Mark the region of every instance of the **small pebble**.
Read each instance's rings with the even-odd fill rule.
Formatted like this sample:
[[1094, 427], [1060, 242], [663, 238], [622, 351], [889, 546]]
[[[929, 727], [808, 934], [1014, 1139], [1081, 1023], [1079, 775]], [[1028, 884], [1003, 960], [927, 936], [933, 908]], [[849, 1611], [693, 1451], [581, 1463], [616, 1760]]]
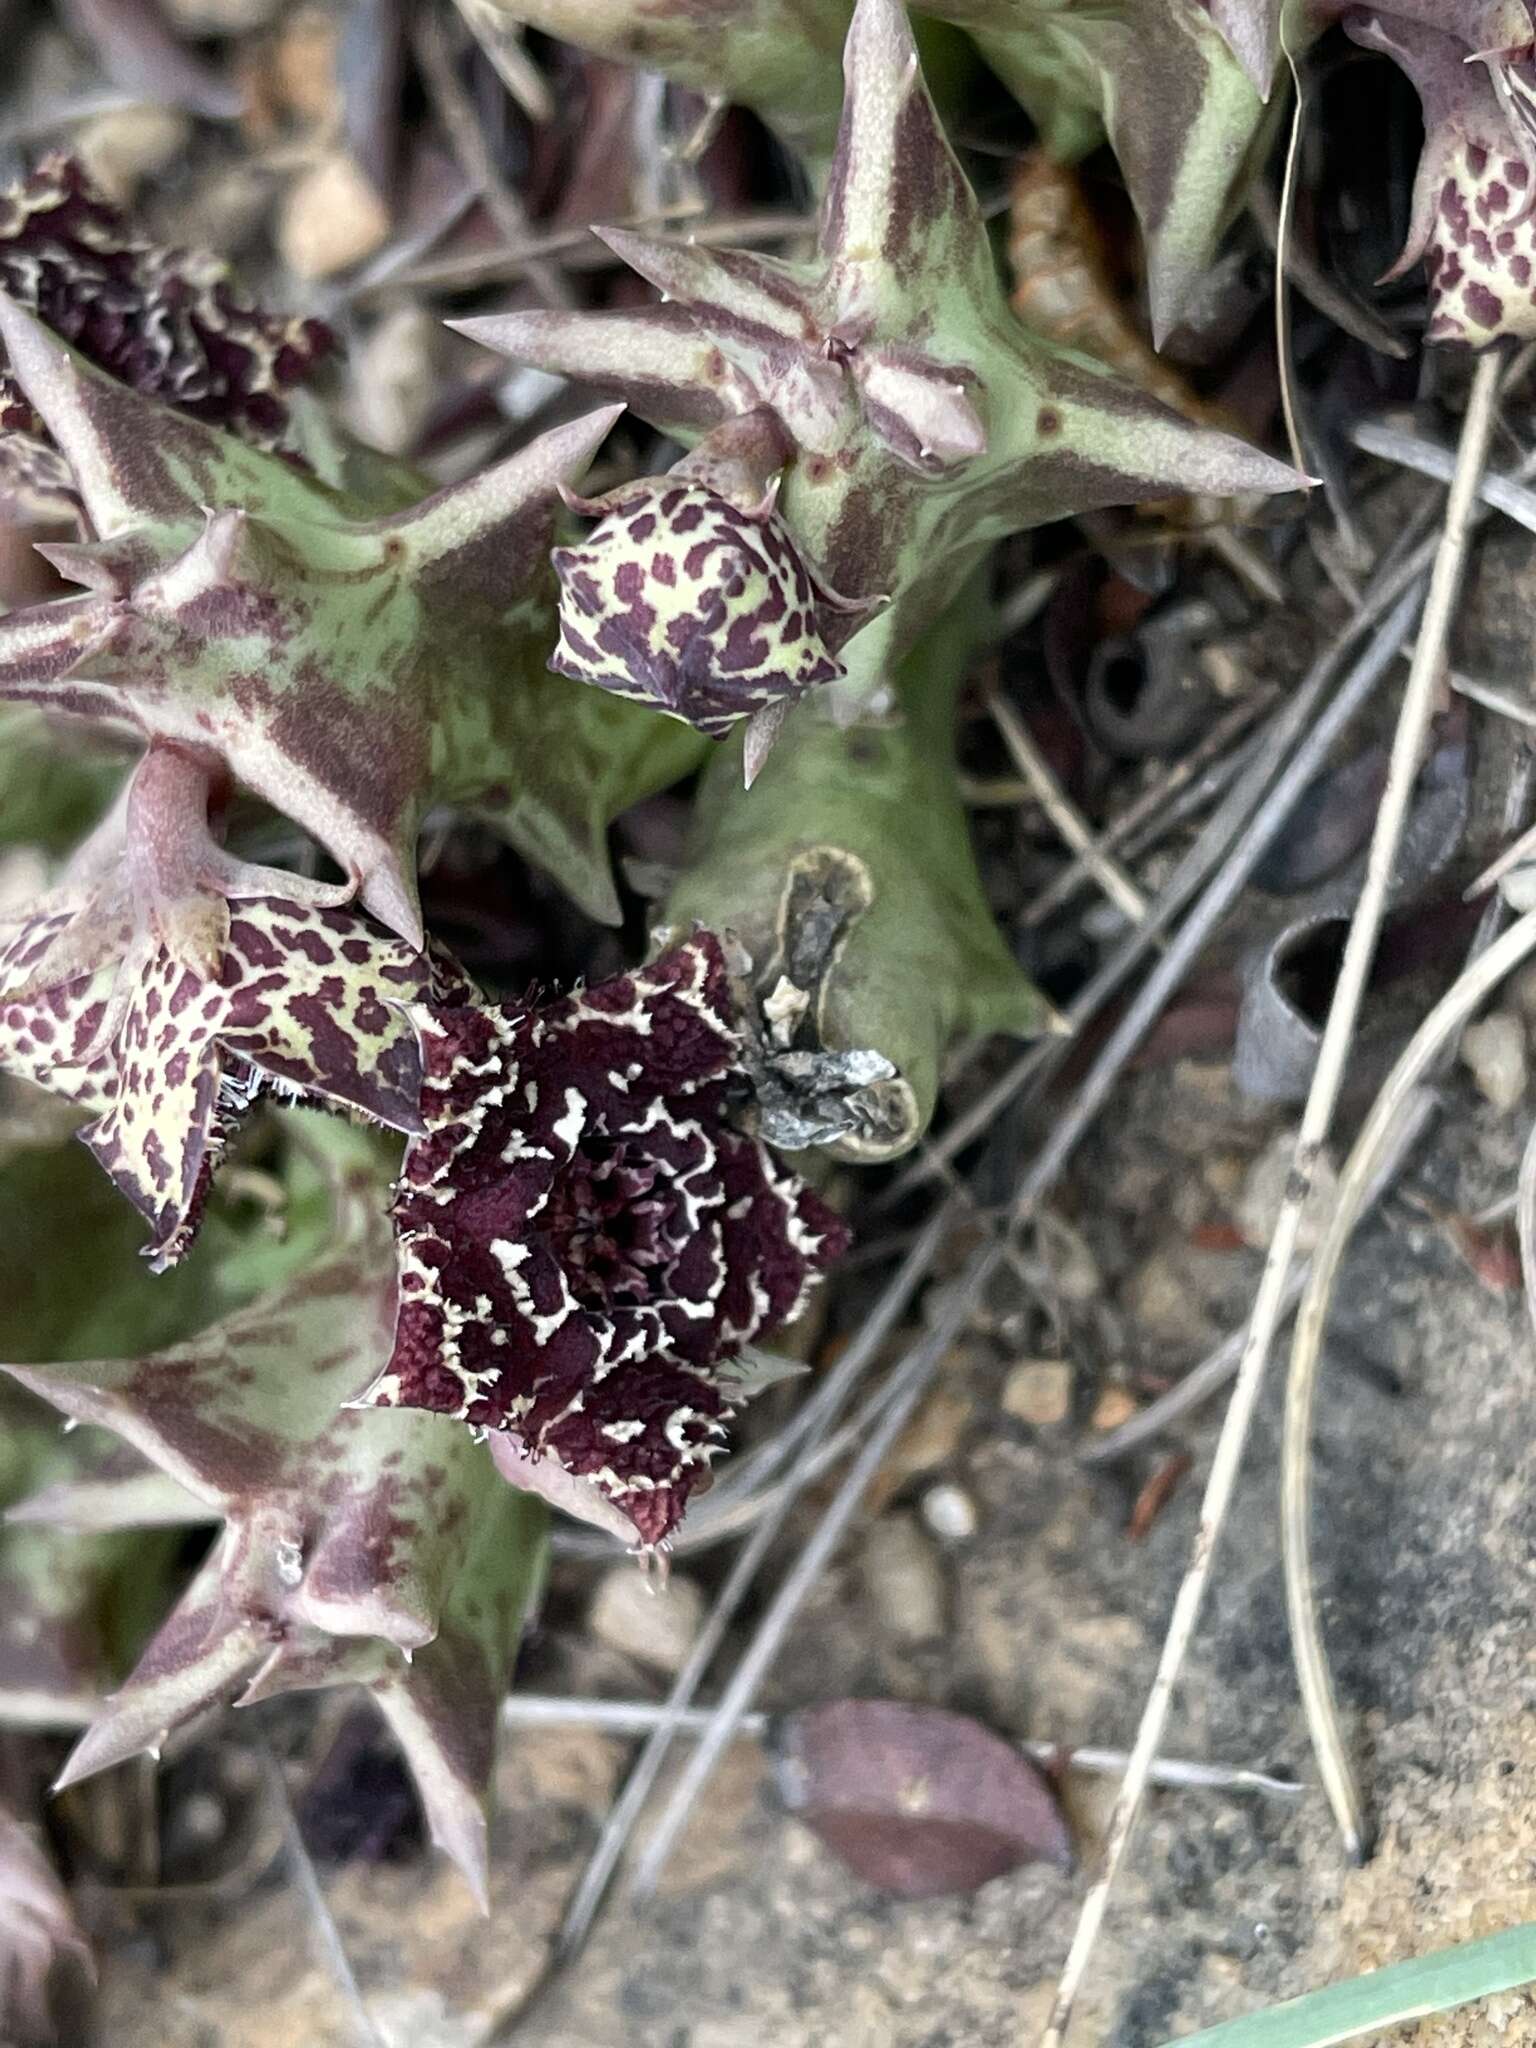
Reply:
[[1181, 1339], [1200, 1326], [1201, 1314], [1199, 1303], [1191, 1298], [1190, 1278], [1185, 1268], [1166, 1251], [1155, 1251], [1130, 1278], [1126, 1305], [1141, 1337]]
[[427, 421], [436, 398], [442, 326], [424, 307], [412, 304], [399, 306], [386, 314], [354, 355], [350, 410], [351, 423], [364, 441], [390, 455], [405, 455], [412, 449]]
[[192, 120], [175, 108], [141, 105], [114, 110], [84, 123], [76, 133], [73, 149], [93, 181], [115, 205], [132, 205], [144, 180], [163, 169], [186, 148], [192, 132]]
[[695, 1583], [675, 1571], [661, 1590], [630, 1564], [615, 1565], [600, 1581], [589, 1609], [588, 1622], [594, 1634], [608, 1646], [669, 1674], [680, 1669], [698, 1634], [704, 1614], [703, 1596]]
[[880, 1517], [868, 1531], [861, 1550], [860, 1568], [865, 1590], [876, 1617], [891, 1635], [907, 1645], [931, 1641], [945, 1633], [945, 1590], [943, 1572], [932, 1543], [912, 1514], [897, 1512]]
[[191, 36], [233, 36], [264, 28], [274, 21], [286, 4], [286, 0], [162, 0], [165, 11], [176, 28]]
[[1459, 1052], [1482, 1095], [1500, 1111], [1511, 1111], [1523, 1100], [1527, 1080], [1527, 1060], [1524, 1031], [1519, 1020], [1509, 1011], [1496, 1010], [1465, 1028]]
[[1213, 1153], [1201, 1162], [1201, 1176], [1208, 1190], [1222, 1202], [1229, 1205], [1239, 1196], [1247, 1171], [1247, 1163], [1239, 1153]]
[[1517, 1007], [1528, 1020], [1536, 1020], [1536, 967], [1528, 967], [1512, 978], [1510, 989]]
[[1100, 1393], [1091, 1415], [1090, 1426], [1097, 1431], [1106, 1432], [1120, 1427], [1137, 1413], [1139, 1404], [1126, 1388], [1112, 1383]]
[[317, 125], [332, 122], [339, 112], [336, 73], [338, 28], [336, 20], [319, 9], [305, 8], [286, 22], [272, 51], [272, 86], [282, 107], [297, 119]]
[[969, 1494], [957, 1485], [946, 1483], [932, 1486], [923, 1494], [920, 1504], [922, 1519], [932, 1533], [943, 1541], [955, 1543], [968, 1540], [976, 1534], [977, 1516], [975, 1506]]
[[1073, 1381], [1072, 1366], [1065, 1360], [1029, 1360], [1013, 1367], [1007, 1375], [1002, 1392], [1002, 1406], [1007, 1413], [1034, 1427], [1053, 1427], [1066, 1420], [1070, 1411]]
[[277, 242], [284, 262], [297, 277], [312, 281], [331, 277], [360, 263], [382, 246], [390, 233], [390, 218], [383, 200], [358, 166], [342, 151], [321, 160], [292, 184], [283, 197], [277, 224]]
[[[1288, 1129], [1278, 1133], [1249, 1167], [1241, 1194], [1233, 1208], [1233, 1221], [1244, 1242], [1255, 1250], [1267, 1249], [1280, 1212], [1294, 1163], [1295, 1133]], [[1305, 1255], [1315, 1250], [1335, 1205], [1338, 1179], [1331, 1159], [1325, 1152], [1319, 1156], [1314, 1169], [1312, 1193], [1304, 1208], [1296, 1248]]]

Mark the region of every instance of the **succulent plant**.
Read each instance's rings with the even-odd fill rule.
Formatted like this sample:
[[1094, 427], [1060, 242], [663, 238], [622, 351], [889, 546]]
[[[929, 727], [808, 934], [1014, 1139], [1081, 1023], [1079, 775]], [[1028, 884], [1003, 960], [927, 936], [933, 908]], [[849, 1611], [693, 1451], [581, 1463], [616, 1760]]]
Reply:
[[[70, 1731], [85, 1726], [130, 1667], [162, 1613], [173, 1582], [175, 1538], [107, 1530], [48, 1528], [13, 1519], [20, 1504], [43, 1488], [92, 1484], [144, 1498], [139, 1462], [98, 1429], [62, 1430], [57, 1415], [16, 1385], [0, 1383], [0, 1703], [0, 1727]], [[0, 1352], [59, 1359], [106, 1344], [159, 1344], [222, 1312], [244, 1292], [245, 1236], [220, 1220], [212, 1230], [208, 1256], [156, 1281], [136, 1257], [137, 1221], [79, 1148], [38, 1132], [20, 1136], [0, 1124], [0, 1221], [11, 1261], [0, 1305]], [[89, 1245], [90, 1286], [81, 1287], [80, 1245]]]
[[749, 796], [731, 755], [713, 762], [699, 794], [685, 868], [665, 906], [665, 927], [686, 929], [695, 920], [726, 931], [747, 956], [738, 971], [753, 993], [742, 1007], [754, 1024], [749, 1051], [766, 1135], [782, 1146], [822, 1144], [850, 1159], [872, 1161], [897, 1155], [917, 1141], [934, 1111], [941, 1060], [955, 1040], [985, 1032], [1036, 1033], [1050, 1024], [1050, 1010], [1011, 957], [982, 892], [954, 772], [954, 707], [985, 605], [980, 591], [965, 589], [894, 674], [895, 709], [844, 728], [812, 711], [794, 720]]
[[1240, 204], [1264, 131], [1264, 106], [1273, 76], [1274, 9], [1237, 0], [1115, 0], [1087, 6], [1080, 0], [937, 0], [932, 11], [970, 31], [991, 67], [1031, 113], [1047, 149], [1062, 162], [1075, 163], [1107, 137], [1121, 168], [1145, 241], [1152, 334], [1159, 344], [1177, 323], [1189, 293], [1213, 259], [1222, 233]]
[[648, 0], [640, 7], [628, 0], [456, 0], [476, 32], [493, 40], [501, 28], [509, 37], [524, 25], [564, 39], [608, 60], [658, 72], [709, 101], [735, 103], [752, 109], [791, 147], [818, 158], [830, 148], [836, 132], [840, 99], [836, 65], [851, 10], [851, 0], [703, 0]]
[[372, 1694], [411, 1763], [433, 1836], [484, 1896], [485, 1795], [494, 1756], [496, 1721], [526, 1611], [541, 1577], [543, 1508], [503, 1482], [472, 1432], [419, 1412], [379, 1413], [354, 1404], [388, 1354], [396, 1288], [387, 1211], [388, 1165], [365, 1134], [314, 1116], [302, 1118], [303, 1144], [317, 1163], [295, 1169], [293, 1202], [309, 1200], [317, 1174], [330, 1206], [330, 1240], [316, 1257], [271, 1292], [188, 1340], [141, 1356], [5, 1369], [71, 1419], [104, 1425], [144, 1457], [159, 1476], [150, 1485], [88, 1479], [49, 1487], [23, 1509], [32, 1526], [112, 1529], [218, 1520], [223, 1526], [196, 1578], [74, 1751], [61, 1781], [68, 1784], [146, 1748], [237, 1691], [242, 1704], [294, 1689], [359, 1684]]
[[[860, 0], [845, 49], [845, 107], [821, 214], [817, 260], [807, 265], [602, 229], [607, 243], [666, 296], [662, 307], [622, 313], [517, 312], [463, 322], [462, 330], [520, 359], [618, 392], [655, 425], [699, 440], [691, 465], [738, 454], [745, 415], [762, 414], [757, 439], [782, 450], [774, 536], [793, 542], [812, 586], [882, 614], [843, 647], [854, 702], [913, 641], [991, 543], [1008, 533], [1085, 510], [1183, 489], [1220, 495], [1291, 488], [1295, 473], [1234, 439], [1192, 427], [1095, 367], [1044, 346], [1022, 329], [1007, 305], [980, 210], [938, 122], [899, 0]], [[665, 477], [651, 485], [658, 528], [635, 541], [639, 500], [627, 500], [633, 595], [622, 600], [668, 618], [672, 591], [656, 581], [656, 560], [675, 551], [660, 505], [677, 484]], [[618, 556], [607, 553], [606, 585], [617, 591]]]
[[700, 932], [645, 967], [533, 1009], [434, 1006], [424, 1028], [426, 1134], [409, 1145], [394, 1212], [400, 1235], [400, 1308], [392, 1356], [366, 1398], [378, 1406], [427, 1408], [503, 1434], [499, 1466], [513, 1480], [562, 1500], [651, 1547], [665, 1541], [724, 1437], [724, 1422], [739, 1401], [742, 1352], [799, 1314], [814, 1276], [847, 1242], [840, 1221], [732, 1117], [747, 1095], [730, 990], [718, 941]]
[[67, 1896], [37, 1834], [6, 1809], [0, 1807], [0, 2037], [12, 2048], [89, 2048], [97, 2038], [94, 2013], [96, 1974], [94, 1960]]
[[373, 517], [290, 464], [146, 399], [90, 367], [17, 307], [0, 304], [12, 372], [62, 448], [97, 538], [45, 550], [89, 594], [19, 611], [0, 622], [0, 699], [30, 703], [214, 757], [222, 768], [314, 835], [373, 914], [416, 946], [422, 941], [413, 852], [422, 818], [434, 804], [456, 804], [488, 819], [600, 917], [617, 915], [604, 834], [613, 813], [691, 765], [693, 736], [546, 674], [554, 580], [547, 561], [559, 484], [579, 468], [613, 421], [609, 410], [553, 431], [498, 466], [405, 512]]

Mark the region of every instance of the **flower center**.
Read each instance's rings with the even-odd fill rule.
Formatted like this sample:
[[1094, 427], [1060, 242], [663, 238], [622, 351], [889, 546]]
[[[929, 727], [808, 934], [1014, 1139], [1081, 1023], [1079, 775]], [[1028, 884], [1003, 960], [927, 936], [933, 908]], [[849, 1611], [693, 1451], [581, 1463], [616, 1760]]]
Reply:
[[657, 1162], [631, 1143], [584, 1138], [552, 1190], [543, 1226], [557, 1253], [577, 1301], [586, 1308], [649, 1303], [658, 1289], [661, 1269], [672, 1261], [676, 1248], [669, 1227], [675, 1203], [662, 1182]]

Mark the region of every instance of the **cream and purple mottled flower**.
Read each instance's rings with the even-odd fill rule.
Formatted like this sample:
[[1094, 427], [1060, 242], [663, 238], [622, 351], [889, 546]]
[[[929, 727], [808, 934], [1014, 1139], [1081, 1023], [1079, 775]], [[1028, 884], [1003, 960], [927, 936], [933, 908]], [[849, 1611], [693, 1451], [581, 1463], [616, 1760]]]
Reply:
[[742, 719], [841, 677], [845, 671], [826, 645], [820, 611], [823, 599], [782, 523], [769, 511], [754, 515], [696, 481], [664, 478], [642, 484], [633, 495], [613, 504], [581, 545], [555, 550], [552, 559], [562, 586], [559, 645], [549, 664], [556, 672], [649, 704], [719, 740]]
[[232, 903], [213, 972], [204, 975], [153, 934], [136, 939], [126, 917], [81, 953], [69, 941], [77, 919], [94, 919], [95, 904], [47, 904], [0, 937], [0, 1069], [34, 1081], [91, 1113], [80, 1137], [152, 1230], [146, 1254], [158, 1270], [179, 1260], [194, 1237], [214, 1172], [234, 1126], [263, 1090], [303, 1095], [403, 1131], [419, 1130], [420, 1051], [409, 1008], [434, 993], [463, 995], [463, 984], [429, 958], [351, 909], [262, 897]]
[[517, 1452], [536, 1471], [548, 1461], [610, 1502], [645, 1546], [665, 1540], [724, 1439], [724, 1423], [742, 1396], [732, 1371], [745, 1347], [795, 1317], [816, 1275], [846, 1247], [845, 1228], [801, 1182], [729, 1119], [733, 1095], [745, 1086], [723, 956], [714, 936], [702, 933], [641, 969], [533, 1010], [437, 1007], [424, 1030], [426, 1135], [409, 1147], [395, 1210], [400, 1239], [400, 1300], [393, 1357], [368, 1396], [377, 1405], [428, 1408], [515, 1437]]
[[[44, 320], [95, 365], [137, 390], [165, 400], [192, 417], [230, 429], [255, 447], [282, 448], [291, 423], [286, 393], [306, 380], [335, 346], [331, 331], [318, 320], [266, 313], [243, 296], [224, 261], [208, 253], [163, 248], [142, 232], [96, 189], [78, 160], [54, 154], [28, 177], [0, 192], [0, 290]], [[15, 501], [43, 513], [69, 507], [69, 473], [37, 410], [9, 374], [0, 374], [0, 429], [9, 437], [0, 447], [0, 476]]]

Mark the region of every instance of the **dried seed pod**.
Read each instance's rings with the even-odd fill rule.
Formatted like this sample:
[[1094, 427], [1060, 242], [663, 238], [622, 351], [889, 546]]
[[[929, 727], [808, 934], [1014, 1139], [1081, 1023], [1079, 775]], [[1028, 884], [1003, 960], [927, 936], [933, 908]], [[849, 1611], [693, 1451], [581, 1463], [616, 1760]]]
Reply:
[[896, 1896], [919, 1898], [973, 1890], [1024, 1863], [1043, 1860], [1071, 1868], [1071, 1843], [1057, 1801], [1044, 1775], [1009, 1743], [971, 1718], [938, 1708], [887, 1700], [843, 1699], [788, 1715], [778, 1730], [777, 1780], [786, 1808], [806, 1823], [854, 1875]]

